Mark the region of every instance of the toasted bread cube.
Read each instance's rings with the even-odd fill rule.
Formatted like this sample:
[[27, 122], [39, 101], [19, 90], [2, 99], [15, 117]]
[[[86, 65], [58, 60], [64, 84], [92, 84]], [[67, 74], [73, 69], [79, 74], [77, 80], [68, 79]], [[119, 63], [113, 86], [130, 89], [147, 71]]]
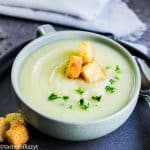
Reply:
[[5, 134], [9, 127], [7, 123], [6, 122], [4, 117], [0, 117], [0, 142], [3, 142], [5, 139]]
[[89, 82], [94, 82], [105, 79], [106, 75], [104, 72], [104, 71], [101, 67], [100, 65], [95, 62], [91, 62], [93, 63], [85, 64], [87, 65], [83, 66], [82, 71], [82, 75], [85, 80]]
[[7, 140], [9, 143], [14, 145], [15, 149], [17, 149], [17, 150], [21, 148], [22, 145], [26, 143], [29, 139], [29, 135], [27, 130], [25, 126], [23, 125], [20, 125], [12, 127], [6, 132], [6, 136]]
[[93, 55], [91, 46], [90, 42], [86, 41], [81, 41], [79, 44], [78, 51], [78, 55], [82, 57], [83, 61], [83, 65], [84, 64], [90, 63], [93, 59]]
[[9, 127], [13, 127], [19, 125], [25, 125], [25, 122], [23, 117], [21, 113], [9, 113], [11, 114], [7, 114], [5, 118], [6, 122], [11, 126]]
[[79, 56], [71, 56], [69, 62], [66, 72], [66, 76], [69, 78], [75, 79], [73, 78], [78, 78], [81, 72], [82, 64], [82, 58]]

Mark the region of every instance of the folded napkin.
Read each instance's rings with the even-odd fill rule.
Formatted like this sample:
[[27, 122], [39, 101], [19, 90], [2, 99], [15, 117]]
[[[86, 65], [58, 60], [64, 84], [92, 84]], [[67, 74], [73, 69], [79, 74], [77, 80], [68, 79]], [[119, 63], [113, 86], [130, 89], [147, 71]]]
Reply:
[[111, 0], [93, 0], [95, 1], [87, 0], [75, 0], [77, 1], [69, 0], [54, 0], [56, 1], [50, 0], [29, 0], [7, 0], [3, 1], [1, 0], [1, 2], [0, 2], [2, 5], [18, 7], [28, 8], [45, 11], [49, 11], [55, 13], [63, 14], [67, 14], [71, 16], [83, 19], [90, 20], [96, 19], [96, 18], [101, 11], [102, 11], [104, 7], [107, 3], [107, 2]]
[[117, 38], [122, 39], [130, 41], [133, 41], [140, 37], [146, 29], [145, 24], [140, 21], [140, 20], [132, 10], [121, 0], [64, 0], [36, 0], [0, 0], [0, 14], [18, 17], [22, 18], [26, 18], [40, 21], [45, 21], [63, 25], [75, 27], [82, 29], [86, 29], [90, 31], [94, 31], [104, 33], [109, 33], [113, 34]]

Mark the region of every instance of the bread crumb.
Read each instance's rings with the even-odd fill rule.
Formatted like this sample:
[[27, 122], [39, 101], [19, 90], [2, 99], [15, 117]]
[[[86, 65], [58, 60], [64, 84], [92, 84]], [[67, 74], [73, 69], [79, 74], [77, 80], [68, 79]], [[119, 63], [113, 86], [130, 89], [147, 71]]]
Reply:
[[11, 144], [13, 144], [16, 150], [20, 149], [22, 145], [26, 143], [29, 139], [29, 135], [27, 130], [25, 126], [23, 125], [20, 125], [12, 127], [6, 132], [6, 137], [8, 142]]
[[6, 115], [5, 118], [6, 122], [11, 126], [9, 127], [13, 127], [21, 124], [21, 125], [25, 125], [25, 122], [23, 117], [21, 113], [10, 113]]
[[85, 80], [89, 82], [93, 82], [93, 83], [98, 81], [101, 80], [105, 79], [106, 77], [106, 75], [104, 71], [100, 65], [95, 62], [91, 62], [93, 63], [85, 64], [87, 65], [83, 66], [82, 71], [82, 75]]
[[6, 122], [4, 117], [0, 117], [0, 142], [3, 142], [5, 139], [5, 134], [9, 127], [7, 123]]
[[78, 55], [82, 57], [83, 61], [83, 65], [84, 64], [90, 63], [93, 59], [93, 55], [91, 46], [90, 42], [86, 41], [81, 41], [79, 44], [78, 51]]
[[66, 75], [67, 77], [72, 79], [77, 78], [78, 78], [81, 72], [82, 64], [82, 58], [79, 56], [71, 56], [69, 60], [69, 63], [66, 71]]

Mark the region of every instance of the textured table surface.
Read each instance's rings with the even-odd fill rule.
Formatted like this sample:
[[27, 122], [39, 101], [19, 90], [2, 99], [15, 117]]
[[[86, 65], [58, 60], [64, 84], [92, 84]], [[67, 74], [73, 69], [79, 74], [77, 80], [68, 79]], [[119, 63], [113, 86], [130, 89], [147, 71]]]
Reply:
[[[39, 144], [39, 149], [42, 150], [51, 150], [49, 149], [56, 150], [128, 150], [149, 150], [150, 146], [150, 120], [147, 120], [147, 118], [150, 118], [150, 109], [148, 109], [148, 105], [143, 101], [139, 101], [137, 106], [134, 112], [125, 124], [120, 128], [116, 131], [109, 135], [100, 139], [98, 139], [86, 142], [68, 142], [51, 138], [37, 131], [31, 127], [28, 128], [32, 130], [30, 133], [31, 137], [29, 144]], [[24, 41], [28, 40], [36, 36], [36, 27], [42, 24], [45, 24], [45, 22], [37, 22], [29, 20], [18, 19], [5, 16], [0, 16], [0, 28], [8, 37], [8, 38], [0, 42], [0, 55], [3, 55], [3, 53], [18, 45]], [[150, 0], [125, 0], [128, 4], [138, 15], [147, 25], [147, 30], [143, 36], [139, 39], [139, 43], [145, 44], [150, 49], [150, 41], [149, 43], [150, 35]], [[15, 102], [12, 98], [10, 78], [10, 72], [8, 71], [3, 79], [0, 79], [0, 115], [4, 115], [4, 114], [15, 110]], [[71, 28], [54, 25], [56, 30], [66, 30]]]

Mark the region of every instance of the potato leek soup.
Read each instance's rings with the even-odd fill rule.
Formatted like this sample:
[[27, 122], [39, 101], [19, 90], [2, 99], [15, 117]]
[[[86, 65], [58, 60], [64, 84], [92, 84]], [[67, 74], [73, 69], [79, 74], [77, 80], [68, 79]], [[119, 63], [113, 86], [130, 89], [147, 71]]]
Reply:
[[19, 78], [19, 83], [22, 93], [26, 98], [32, 106], [34, 108], [43, 114], [56, 119], [68, 121], [87, 121], [100, 119], [113, 114], [121, 109], [129, 102], [134, 84], [134, 75], [131, 66], [123, 55], [112, 47], [103, 43], [96, 41], [62, 40], [45, 46], [38, 49], [34, 52], [23, 62]]

